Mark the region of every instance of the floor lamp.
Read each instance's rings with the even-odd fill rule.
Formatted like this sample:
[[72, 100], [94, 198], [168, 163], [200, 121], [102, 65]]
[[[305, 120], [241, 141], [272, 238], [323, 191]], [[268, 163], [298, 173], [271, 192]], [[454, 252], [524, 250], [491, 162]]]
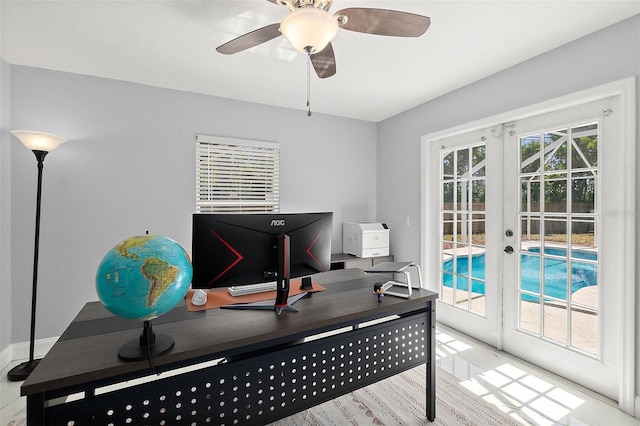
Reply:
[[38, 171], [36, 208], [34, 253], [33, 272], [30, 339], [30, 346], [29, 361], [20, 364], [10, 370], [7, 375], [8, 381], [20, 381], [25, 380], [36, 367], [40, 360], [34, 359], [35, 325], [36, 313], [38, 259], [40, 224], [41, 194], [43, 164], [45, 156], [67, 140], [56, 135], [39, 132], [23, 130], [15, 130], [10, 132], [15, 136], [29, 149], [36, 155]]

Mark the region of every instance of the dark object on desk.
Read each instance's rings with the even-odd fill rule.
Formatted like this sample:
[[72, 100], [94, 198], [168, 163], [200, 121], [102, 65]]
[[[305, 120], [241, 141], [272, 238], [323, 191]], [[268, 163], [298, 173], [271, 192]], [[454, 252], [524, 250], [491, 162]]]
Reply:
[[382, 300], [382, 296], [384, 295], [383, 284], [382, 282], [378, 282], [374, 284], [374, 288], [373, 291], [377, 296], [378, 302], [381, 302]]
[[123, 345], [118, 352], [118, 357], [123, 360], [128, 361], [133, 361], [137, 360], [148, 359], [159, 356], [171, 350], [175, 344], [174, 340], [171, 336], [163, 334], [156, 335], [152, 329], [151, 320], [144, 321], [143, 331], [138, 339], [131, 340]]
[[313, 289], [311, 277], [303, 277], [301, 281], [300, 290], [311, 290]]
[[382, 298], [387, 290], [393, 286], [393, 284], [389, 282], [378, 282], [374, 284], [374, 290], [373, 292], [377, 295], [378, 301], [378, 302], [382, 302]]

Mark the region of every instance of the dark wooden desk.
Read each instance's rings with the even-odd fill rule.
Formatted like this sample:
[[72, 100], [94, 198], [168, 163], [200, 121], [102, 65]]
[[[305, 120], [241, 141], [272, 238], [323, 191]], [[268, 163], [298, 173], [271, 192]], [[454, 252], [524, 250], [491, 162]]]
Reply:
[[[280, 317], [269, 311], [242, 311], [217, 309], [189, 313], [183, 303], [153, 322], [155, 332], [171, 335], [175, 340], [175, 347], [168, 353], [152, 360], [153, 368], [148, 361], [123, 362], [117, 356], [120, 345], [140, 335], [142, 322], [126, 320], [112, 315], [98, 302], [87, 303], [57, 342], [21, 387], [21, 393], [27, 397], [27, 419], [29, 425], [148, 424], [264, 424], [292, 414], [424, 363], [427, 367], [426, 418], [435, 419], [435, 300], [438, 294], [425, 290], [414, 290], [411, 299], [385, 297], [380, 304], [372, 292], [374, 283], [381, 278], [356, 269], [326, 272], [313, 278], [328, 289], [296, 302], [297, 313], [286, 312]], [[160, 374], [154, 381], [123, 387], [126, 382], [154, 374], [154, 370]], [[218, 359], [229, 360], [218, 364], [211, 362]]]

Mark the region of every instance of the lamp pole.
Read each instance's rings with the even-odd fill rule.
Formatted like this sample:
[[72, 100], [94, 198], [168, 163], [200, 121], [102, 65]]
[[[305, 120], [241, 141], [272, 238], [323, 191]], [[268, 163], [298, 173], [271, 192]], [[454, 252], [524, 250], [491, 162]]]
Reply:
[[58, 136], [39, 132], [25, 131], [12, 131], [13, 134], [21, 140], [26, 147], [32, 150], [36, 157], [38, 170], [37, 183], [35, 227], [34, 255], [33, 266], [32, 294], [31, 309], [30, 340], [29, 360], [18, 365], [10, 370], [7, 375], [8, 381], [21, 381], [26, 379], [36, 367], [40, 360], [35, 358], [35, 334], [37, 290], [39, 247], [41, 204], [42, 178], [44, 159], [47, 154], [58, 146], [66, 141]]

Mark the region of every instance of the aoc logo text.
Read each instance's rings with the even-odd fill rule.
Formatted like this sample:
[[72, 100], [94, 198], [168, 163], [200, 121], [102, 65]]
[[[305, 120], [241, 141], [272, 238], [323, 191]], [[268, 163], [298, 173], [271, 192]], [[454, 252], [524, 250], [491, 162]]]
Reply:
[[271, 224], [272, 227], [279, 226], [285, 226], [285, 220], [283, 219], [272, 219]]

